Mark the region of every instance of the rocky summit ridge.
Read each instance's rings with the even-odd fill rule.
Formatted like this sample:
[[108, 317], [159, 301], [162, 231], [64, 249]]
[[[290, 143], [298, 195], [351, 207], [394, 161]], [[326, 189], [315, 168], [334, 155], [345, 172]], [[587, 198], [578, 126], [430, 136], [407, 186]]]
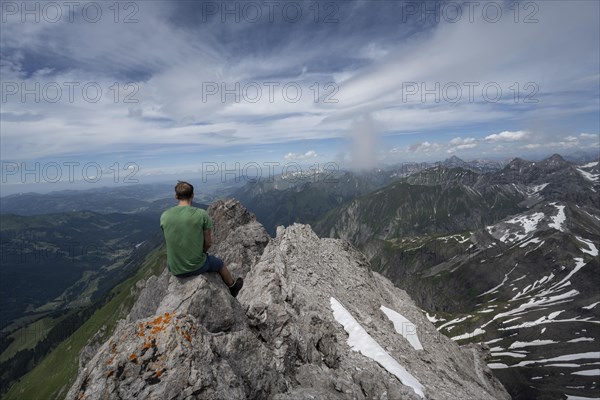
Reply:
[[483, 349], [477, 346], [461, 347], [438, 332], [405, 292], [371, 269], [365, 257], [345, 240], [320, 239], [308, 225], [295, 224], [286, 228], [280, 227], [272, 240], [257, 219], [235, 200], [216, 201], [208, 210], [215, 223], [215, 254], [223, 258], [235, 273], [245, 277], [245, 285], [237, 298], [232, 298], [217, 273], [182, 279], [171, 276], [168, 270], [139, 283], [140, 294], [127, 318], [120, 321], [111, 337], [103, 343], [90, 343], [81, 353], [78, 377], [68, 393], [66, 399], [382, 399], [509, 399], [509, 395], [485, 365]]

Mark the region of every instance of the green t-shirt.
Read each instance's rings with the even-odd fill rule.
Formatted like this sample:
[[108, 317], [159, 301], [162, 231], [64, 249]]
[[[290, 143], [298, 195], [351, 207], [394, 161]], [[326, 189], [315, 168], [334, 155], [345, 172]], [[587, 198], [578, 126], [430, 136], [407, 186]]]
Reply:
[[167, 263], [170, 271], [175, 275], [179, 275], [188, 272], [194, 271], [200, 268], [204, 265], [207, 255], [203, 252], [204, 240], [204, 230], [209, 230], [213, 227], [212, 222], [208, 214], [205, 210], [191, 206], [175, 206], [162, 213], [160, 220], [160, 225], [165, 237], [167, 249]]

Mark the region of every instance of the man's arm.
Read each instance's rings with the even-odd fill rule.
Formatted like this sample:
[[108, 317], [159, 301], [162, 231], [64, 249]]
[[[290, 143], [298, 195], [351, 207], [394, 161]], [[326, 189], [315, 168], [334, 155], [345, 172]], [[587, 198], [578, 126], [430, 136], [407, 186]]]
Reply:
[[208, 250], [212, 245], [212, 232], [210, 229], [202, 231], [204, 232], [204, 240], [203, 251], [205, 252], [209, 251]]

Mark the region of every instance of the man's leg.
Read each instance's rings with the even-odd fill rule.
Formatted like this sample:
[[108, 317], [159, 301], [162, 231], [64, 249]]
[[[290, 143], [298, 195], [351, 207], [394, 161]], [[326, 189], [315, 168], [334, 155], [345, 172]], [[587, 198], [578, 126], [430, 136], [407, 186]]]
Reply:
[[234, 284], [234, 280], [230, 272], [226, 266], [225, 263], [219, 272], [224, 282], [227, 286], [231, 286]]
[[207, 262], [209, 266], [208, 271], [218, 271], [221, 277], [224, 282], [228, 287], [232, 296], [236, 297], [243, 285], [243, 279], [239, 276], [235, 281], [232, 275], [222, 260], [218, 258], [211, 255], [207, 255]]

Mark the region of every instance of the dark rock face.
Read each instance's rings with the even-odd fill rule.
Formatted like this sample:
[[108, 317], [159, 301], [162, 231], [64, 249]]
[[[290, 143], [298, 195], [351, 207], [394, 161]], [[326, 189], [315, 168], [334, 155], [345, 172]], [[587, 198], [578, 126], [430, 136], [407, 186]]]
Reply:
[[[276, 238], [269, 241], [263, 229], [239, 203], [229, 200], [211, 206], [218, 242], [214, 252], [246, 274], [245, 285], [237, 299], [232, 298], [217, 273], [182, 279], [168, 275], [168, 271], [146, 281], [138, 299], [127, 319], [121, 321], [110, 339], [99, 347], [92, 358], [83, 365], [66, 399], [111, 399], [115, 398], [182, 399], [420, 399], [417, 390], [379, 361], [375, 362], [370, 350], [353, 351], [349, 341], [357, 333], [342, 325], [347, 323], [334, 315], [333, 304], [339, 302], [365, 333], [381, 347], [380, 352], [386, 354], [422, 385], [425, 399], [509, 399], [508, 394], [486, 367], [478, 350], [463, 349], [437, 331], [404, 291], [396, 288], [385, 278], [372, 271], [364, 256], [345, 241], [332, 239], [319, 239], [308, 225], [296, 225], [278, 229]], [[382, 305], [399, 313], [413, 324], [423, 349], [416, 350], [381, 310]], [[353, 342], [352, 347], [365, 344]]]

